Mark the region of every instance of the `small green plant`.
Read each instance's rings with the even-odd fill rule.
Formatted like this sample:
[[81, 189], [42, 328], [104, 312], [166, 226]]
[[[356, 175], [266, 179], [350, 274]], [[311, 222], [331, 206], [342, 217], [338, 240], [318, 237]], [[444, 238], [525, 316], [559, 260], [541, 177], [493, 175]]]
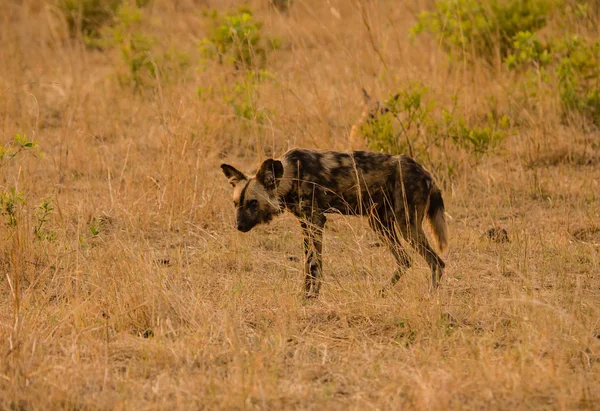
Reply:
[[435, 10], [423, 12], [419, 15], [417, 24], [411, 29], [411, 35], [415, 36], [426, 31], [435, 35], [439, 43], [453, 56], [483, 57], [490, 60], [497, 55], [505, 56], [510, 53], [514, 35], [521, 31], [533, 31], [545, 26], [553, 4], [551, 0], [494, 0], [487, 2], [483, 2], [476, 0], [440, 0], [435, 3]]
[[102, 227], [102, 223], [101, 219], [98, 218], [94, 218], [90, 221], [89, 226], [89, 230], [93, 237], [95, 237], [99, 235], [101, 231]]
[[367, 141], [367, 146], [372, 150], [385, 152], [393, 154], [397, 154], [403, 151], [399, 140], [397, 131], [394, 128], [394, 115], [389, 112], [388, 113], [384, 113], [371, 120], [364, 123], [361, 130]]
[[128, 69], [127, 75], [120, 76], [120, 80], [122, 84], [126, 84], [130, 83], [136, 90], [148, 84], [157, 77], [157, 67], [152, 59], [152, 50], [155, 44], [155, 38], [140, 33], [133, 33], [120, 44], [122, 59]]
[[152, 60], [152, 52], [157, 40], [152, 36], [147, 36], [140, 31], [142, 24], [142, 14], [139, 8], [127, 5], [123, 5], [118, 8], [116, 19], [116, 23], [114, 27], [108, 30], [99, 42], [102, 47], [107, 47], [116, 46], [120, 49], [122, 60], [127, 68], [126, 74], [120, 74], [119, 79], [122, 85], [127, 85], [131, 84], [135, 89], [139, 89], [146, 85], [155, 78], [157, 74], [155, 65]]
[[173, 51], [160, 51], [160, 42], [155, 36], [144, 34], [145, 21], [140, 6], [122, 4], [117, 10], [114, 20], [114, 26], [104, 30], [100, 38], [88, 40], [90, 44], [103, 49], [114, 47], [118, 47], [126, 70], [118, 76], [119, 82], [124, 86], [131, 86], [134, 90], [139, 91], [156, 83], [158, 77], [163, 81], [170, 81], [170, 76], [190, 66], [189, 56], [184, 53]]
[[530, 79], [535, 77], [536, 81], [527, 83], [526, 88], [529, 97], [536, 95], [542, 85], [547, 85], [552, 89], [557, 89], [564, 116], [574, 113], [578, 113], [591, 120], [596, 126], [600, 126], [600, 41], [596, 40], [592, 42], [578, 36], [567, 36], [544, 44], [529, 32], [516, 34], [514, 41], [514, 52], [508, 56], [505, 61], [509, 69], [525, 72]]
[[26, 134], [22, 134], [16, 133], [18, 134], [15, 134], [14, 140], [18, 147], [19, 152], [21, 149], [33, 148], [37, 147], [37, 142], [33, 141], [34, 140], [29, 140]]
[[25, 198], [22, 192], [18, 191], [14, 187], [7, 190], [0, 194], [0, 213], [7, 218], [7, 224], [12, 227], [17, 226], [18, 217], [19, 213], [21, 207], [26, 204]]
[[42, 203], [37, 207], [36, 212], [36, 216], [37, 220], [36, 224], [34, 228], [34, 232], [36, 239], [40, 240], [51, 241], [56, 238], [56, 232], [53, 230], [46, 229], [46, 225], [50, 219], [52, 212], [54, 209], [52, 197], [48, 196], [42, 200]]
[[485, 154], [497, 148], [506, 136], [506, 133], [510, 126], [510, 119], [505, 115], [500, 116], [488, 115], [486, 123], [482, 126], [469, 126], [464, 118], [443, 109], [444, 127], [448, 136], [450, 136], [454, 143], [476, 157], [480, 157]]
[[40, 155], [41, 153], [35, 149], [39, 146], [37, 142], [29, 139], [26, 134], [17, 133], [14, 137], [12, 142], [7, 145], [0, 145], [0, 168], [6, 160], [12, 159], [18, 155], [23, 152], [29, 151], [34, 155]]
[[516, 70], [524, 67], [529, 68], [534, 67], [538, 72], [544, 67], [548, 65], [551, 61], [551, 54], [550, 49], [539, 40], [537, 36], [529, 31], [519, 32], [513, 37], [513, 44], [511, 52], [506, 58], [505, 62], [510, 70]]
[[[37, 149], [38, 144], [36, 141], [29, 139], [26, 134], [16, 133], [13, 138], [13, 141], [6, 145], [0, 145], [0, 168], [8, 161], [13, 159], [22, 152], [29, 152], [34, 155], [42, 155]], [[22, 192], [18, 191], [13, 187], [0, 194], [0, 214], [6, 216], [8, 225], [13, 227], [17, 225], [20, 207], [26, 204], [24, 196]]]
[[230, 11], [222, 15], [215, 11], [208, 15], [213, 19], [215, 26], [208, 37], [202, 40], [200, 44], [200, 49], [205, 58], [210, 59], [216, 58], [220, 64], [232, 64], [238, 69], [245, 68], [262, 67], [266, 62], [268, 48], [274, 49], [279, 47], [279, 39], [269, 40], [265, 39], [262, 32], [263, 22], [255, 18], [251, 10], [243, 7], [235, 11]]
[[471, 124], [463, 117], [456, 113], [457, 98], [454, 99], [454, 108], [450, 110], [442, 107], [436, 108], [436, 102], [428, 97], [428, 89], [420, 83], [413, 83], [384, 102], [360, 128], [370, 149], [395, 154], [408, 154], [420, 160], [432, 162], [431, 153], [433, 147], [443, 151], [446, 143], [467, 152], [476, 159], [496, 149], [505, 137], [511, 125], [508, 116], [491, 113], [487, 115], [484, 124]]
[[533, 109], [544, 100], [552, 99], [555, 93], [556, 87], [551, 85], [555, 76], [555, 71], [553, 67], [553, 53], [550, 46], [540, 40], [536, 34], [527, 31], [518, 33], [514, 36], [512, 52], [505, 58], [505, 64], [508, 69], [516, 74], [513, 80], [517, 88], [517, 93], [515, 97], [519, 102], [519, 106], [524, 106]]
[[394, 128], [394, 121], [395, 117], [392, 113], [388, 112], [387, 113], [383, 113], [372, 119], [364, 123], [361, 129], [362, 134], [365, 136], [369, 149], [376, 151], [388, 152], [392, 154], [397, 154], [403, 151], [399, 140], [397, 131]]
[[571, 36], [555, 43], [555, 52], [559, 57], [556, 71], [558, 79], [560, 98], [565, 113], [578, 112], [591, 119], [596, 126], [600, 126], [600, 41], [589, 42], [579, 36]]
[[[269, 112], [268, 109], [260, 105], [260, 85], [265, 82], [269, 81], [277, 85], [276, 79], [272, 73], [266, 70], [250, 70], [244, 75], [242, 79], [234, 82], [232, 86], [225, 85], [223, 88], [224, 101], [233, 108], [236, 115], [242, 118], [260, 123], [264, 121]], [[206, 94], [212, 94], [212, 88], [207, 89], [199, 87], [197, 92], [199, 97], [203, 99]]]

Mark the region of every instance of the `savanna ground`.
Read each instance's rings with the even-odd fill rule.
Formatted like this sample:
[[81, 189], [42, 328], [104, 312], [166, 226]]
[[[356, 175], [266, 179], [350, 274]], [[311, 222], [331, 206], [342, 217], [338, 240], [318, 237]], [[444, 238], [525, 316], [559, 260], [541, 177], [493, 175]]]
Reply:
[[[4, 409], [288, 408], [381, 409], [399, 408], [600, 409], [600, 141], [596, 111], [565, 104], [559, 77], [547, 78], [509, 69], [506, 53], [494, 42], [487, 56], [462, 39], [454, 50], [430, 30], [414, 37], [408, 36], [421, 11], [435, 9], [432, 1], [334, 0], [298, 0], [271, 8], [267, 1], [247, 1], [259, 40], [237, 55], [213, 33], [224, 13], [240, 6], [239, 2], [188, 0], [126, 3], [96, 30], [83, 30], [83, 8], [67, 9], [68, 1], [3, 1], [0, 6], [0, 118], [2, 214], [0, 233], [0, 406]], [[329, 217], [324, 246], [325, 283], [318, 301], [303, 302], [301, 231], [290, 214], [245, 234], [236, 231], [230, 189], [218, 166], [225, 161], [250, 171], [264, 159], [293, 147], [348, 149], [350, 129], [363, 110], [361, 88], [382, 99], [418, 84], [428, 89], [423, 98], [437, 106], [400, 138], [412, 139], [415, 156], [432, 170], [441, 185], [449, 217], [450, 245], [440, 289], [430, 294], [428, 268], [412, 251], [414, 265], [391, 293], [381, 298], [377, 291], [390, 280], [394, 259], [358, 217]], [[597, 4], [564, 0], [536, 30], [542, 41], [574, 33], [591, 42], [598, 38]], [[440, 107], [452, 107], [451, 117], [464, 119], [463, 142], [440, 131]], [[528, 56], [535, 75], [544, 62], [539, 56]], [[441, 143], [427, 140], [436, 127]]]

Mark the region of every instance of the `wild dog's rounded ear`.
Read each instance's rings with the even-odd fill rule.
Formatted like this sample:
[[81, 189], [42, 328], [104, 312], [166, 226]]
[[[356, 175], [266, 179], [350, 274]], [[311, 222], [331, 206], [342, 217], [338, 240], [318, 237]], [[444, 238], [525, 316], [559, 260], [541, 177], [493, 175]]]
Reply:
[[228, 179], [229, 183], [234, 187], [241, 181], [247, 179], [245, 175], [241, 172], [233, 167], [227, 164], [221, 164], [221, 168], [224, 174]]
[[262, 164], [259, 170], [256, 175], [257, 181], [261, 183], [266, 189], [274, 189], [278, 183], [277, 179], [278, 180], [282, 178], [283, 174], [283, 165], [280, 161], [271, 159], [266, 159]]

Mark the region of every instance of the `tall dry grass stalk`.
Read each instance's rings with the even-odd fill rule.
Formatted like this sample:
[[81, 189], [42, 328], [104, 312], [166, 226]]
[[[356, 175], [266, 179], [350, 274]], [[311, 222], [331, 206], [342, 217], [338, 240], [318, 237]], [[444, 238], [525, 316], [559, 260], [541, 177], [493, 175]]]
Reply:
[[[237, 117], [223, 90], [243, 78], [231, 65], [202, 64], [197, 44], [213, 27], [201, 11], [207, 6], [226, 10], [239, 2], [155, 0], [145, 7], [143, 32], [160, 40], [156, 50], [186, 52], [193, 64], [165, 78], [163, 74], [138, 91], [120, 84], [118, 76], [128, 72], [118, 48], [88, 49], [80, 37], [71, 38], [56, 1], [3, 2], [0, 21], [0, 143], [8, 146], [17, 132], [38, 142], [42, 156], [24, 154], [2, 161], [0, 190], [18, 189], [25, 198], [14, 227], [0, 221], [0, 405], [3, 409], [160, 408], [446, 409], [451, 408], [598, 409], [600, 402], [600, 155], [597, 131], [562, 119], [558, 102], [549, 97], [529, 106], [519, 100], [508, 71], [482, 63], [450, 62], [432, 38], [407, 39], [416, 14], [432, 2], [295, 0], [284, 12], [258, 0], [247, 2], [265, 24], [263, 31], [284, 40], [280, 49], [268, 55], [267, 68], [277, 82], [263, 81], [252, 103], [254, 118]], [[325, 230], [324, 255], [325, 280], [319, 301], [303, 303], [301, 229], [290, 215], [246, 234], [236, 233], [228, 186], [218, 167], [225, 160], [253, 169], [259, 161], [295, 146], [346, 149], [351, 125], [361, 116], [361, 87], [382, 98], [414, 81], [423, 82], [440, 105], [452, 105], [452, 94], [459, 94], [461, 114], [475, 122], [493, 110], [509, 113], [517, 124], [497, 151], [476, 161], [460, 151], [435, 152], [433, 158], [456, 164], [455, 173], [436, 168], [450, 217], [450, 251], [439, 291], [430, 296], [427, 266], [415, 254], [413, 267], [384, 299], [377, 292], [391, 278], [394, 260], [361, 219], [332, 215]], [[35, 239], [36, 209], [50, 195], [55, 208], [44, 228], [56, 234], [52, 241]], [[488, 233], [505, 229], [509, 242]], [[148, 58], [160, 65], [158, 51]], [[210, 91], [198, 97], [198, 87]]]

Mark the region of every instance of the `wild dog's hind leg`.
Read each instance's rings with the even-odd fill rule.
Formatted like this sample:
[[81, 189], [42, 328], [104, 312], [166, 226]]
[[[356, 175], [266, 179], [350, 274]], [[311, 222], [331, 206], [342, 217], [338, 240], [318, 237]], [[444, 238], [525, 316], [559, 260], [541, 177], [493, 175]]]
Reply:
[[[410, 259], [403, 247], [397, 234], [394, 221], [390, 218], [384, 219], [379, 218], [376, 214], [369, 216], [369, 226], [377, 233], [381, 240], [387, 244], [397, 263], [397, 267], [393, 274], [391, 281], [392, 288], [411, 265]], [[385, 292], [385, 287], [381, 292]]]
[[407, 224], [399, 224], [403, 235], [417, 251], [426, 261], [432, 270], [432, 286], [434, 289], [438, 287], [438, 282], [441, 278], [445, 267], [445, 263], [432, 247], [430, 246], [426, 236], [421, 226], [422, 222], [416, 219]]
[[318, 297], [321, 285], [322, 271], [322, 243], [323, 229], [327, 218], [322, 214], [314, 214], [301, 221], [304, 237], [303, 241], [305, 258], [305, 264], [304, 268], [305, 274], [305, 298], [314, 298]]

